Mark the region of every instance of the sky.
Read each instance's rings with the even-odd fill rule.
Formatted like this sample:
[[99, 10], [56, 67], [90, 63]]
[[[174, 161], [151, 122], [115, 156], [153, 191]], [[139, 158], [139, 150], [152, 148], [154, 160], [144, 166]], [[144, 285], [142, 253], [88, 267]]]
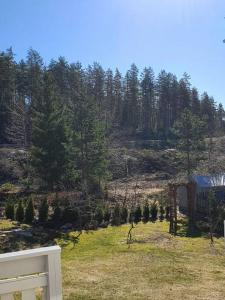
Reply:
[[12, 46], [16, 56], [16, 61], [26, 57], [27, 50], [31, 47], [39, 52], [47, 65], [52, 58], [56, 59], [60, 56], [64, 56], [69, 62], [80, 61], [84, 67], [97, 61], [105, 68], [118, 68], [124, 74], [133, 62], [137, 65], [140, 71], [146, 66], [151, 66], [157, 74], [162, 69], [174, 73], [180, 78], [185, 71], [190, 75], [192, 84], [198, 88], [201, 93], [207, 91], [218, 102], [222, 102], [225, 106], [225, 45], [222, 41], [225, 37], [225, 0], [220, 0], [0, 0], [0, 52]]

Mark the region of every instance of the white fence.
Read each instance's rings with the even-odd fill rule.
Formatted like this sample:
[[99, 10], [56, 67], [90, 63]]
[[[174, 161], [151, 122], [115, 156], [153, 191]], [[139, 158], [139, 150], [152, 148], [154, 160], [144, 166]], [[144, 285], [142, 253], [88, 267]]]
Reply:
[[19, 299], [24, 300], [36, 300], [36, 294], [39, 295], [37, 299], [46, 300], [62, 300], [61, 275], [61, 260], [60, 256], [61, 250], [59, 246], [51, 246], [53, 247], [48, 247], [2, 254], [0, 256], [0, 300], [14, 300], [15, 294], [20, 294]]

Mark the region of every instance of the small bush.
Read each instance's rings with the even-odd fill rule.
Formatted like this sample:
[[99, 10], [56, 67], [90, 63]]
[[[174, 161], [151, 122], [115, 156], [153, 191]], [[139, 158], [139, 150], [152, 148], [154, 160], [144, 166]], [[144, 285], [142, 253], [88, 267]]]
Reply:
[[57, 202], [55, 208], [54, 206], [53, 216], [52, 214], [52, 219], [55, 223], [59, 223], [61, 219], [61, 209], [58, 203]]
[[109, 222], [111, 217], [111, 212], [109, 208], [110, 207], [106, 207], [104, 213], [104, 220], [105, 222]]
[[151, 219], [152, 221], [156, 221], [157, 220], [158, 212], [158, 207], [156, 202], [152, 202], [151, 204], [150, 211]]
[[159, 211], [160, 213], [160, 217], [159, 215], [161, 222], [164, 218], [165, 211], [163, 206], [161, 205], [160, 206]]
[[44, 199], [41, 203], [41, 204], [39, 208], [39, 222], [42, 222], [43, 223], [47, 221], [48, 219], [48, 214], [49, 206], [46, 199]]
[[21, 200], [20, 200], [16, 210], [16, 220], [19, 222], [23, 222], [24, 218], [24, 208]]
[[104, 219], [104, 215], [103, 210], [101, 207], [97, 207], [94, 215], [94, 218], [97, 222], [99, 226], [103, 221]]
[[134, 213], [134, 222], [137, 223], [141, 221], [142, 215], [142, 211], [140, 205], [138, 205], [135, 210]]
[[76, 208], [66, 207], [63, 212], [63, 214], [62, 219], [63, 223], [69, 223], [78, 224], [80, 221], [80, 213], [78, 209]]
[[15, 217], [14, 204], [10, 202], [7, 202], [5, 209], [5, 215], [7, 219], [15, 220], [14, 219]]
[[145, 206], [144, 204], [143, 215], [143, 222], [147, 223], [149, 221], [150, 217], [150, 210], [148, 202], [146, 200]]
[[129, 223], [135, 222], [134, 221], [134, 212], [132, 209], [129, 214]]
[[121, 224], [121, 210], [119, 204], [117, 203], [114, 208], [113, 214], [112, 217], [112, 225], [117, 226]]
[[9, 182], [5, 183], [0, 186], [0, 192], [7, 192], [13, 190], [14, 190], [15, 186]]
[[25, 211], [25, 223], [29, 224], [33, 222], [35, 214], [34, 209], [33, 202], [32, 198], [30, 198], [27, 203], [27, 205]]
[[166, 216], [166, 220], [169, 220], [170, 216], [170, 207], [168, 206], [166, 206], [165, 213], [166, 213], [165, 218]]
[[128, 210], [126, 206], [123, 206], [122, 210], [121, 211], [121, 220], [123, 224], [127, 223], [128, 215]]

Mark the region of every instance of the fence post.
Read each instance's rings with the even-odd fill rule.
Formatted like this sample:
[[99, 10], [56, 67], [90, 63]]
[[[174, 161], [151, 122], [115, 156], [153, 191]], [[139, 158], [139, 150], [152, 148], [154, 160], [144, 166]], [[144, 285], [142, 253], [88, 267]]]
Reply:
[[59, 248], [59, 250], [49, 254], [48, 257], [48, 281], [49, 279], [48, 286], [48, 292], [47, 290], [48, 298], [46, 299], [51, 300], [62, 300], [62, 292], [61, 273], [61, 259], [60, 254], [61, 256], [61, 251]]

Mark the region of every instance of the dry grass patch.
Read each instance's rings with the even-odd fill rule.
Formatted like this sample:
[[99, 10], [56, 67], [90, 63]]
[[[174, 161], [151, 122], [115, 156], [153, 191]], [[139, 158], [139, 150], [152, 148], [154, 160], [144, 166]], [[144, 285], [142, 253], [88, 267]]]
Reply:
[[153, 300], [170, 299], [194, 300], [193, 299], [203, 300], [209, 299], [220, 300], [224, 299], [225, 289], [224, 281], [225, 279], [225, 251], [222, 238], [217, 240], [214, 248], [210, 247], [209, 240], [203, 237], [196, 238], [180, 237], [172, 237], [167, 233], [169, 225], [165, 222], [155, 222], [157, 223], [138, 224], [134, 230], [134, 235], [135, 241], [129, 250], [125, 242], [128, 229], [128, 225], [117, 227], [111, 227], [82, 235], [79, 243], [72, 250], [72, 245], [67, 246], [63, 251], [62, 256], [64, 299], [68, 300], [77, 299], [130, 299], [149, 299]]

